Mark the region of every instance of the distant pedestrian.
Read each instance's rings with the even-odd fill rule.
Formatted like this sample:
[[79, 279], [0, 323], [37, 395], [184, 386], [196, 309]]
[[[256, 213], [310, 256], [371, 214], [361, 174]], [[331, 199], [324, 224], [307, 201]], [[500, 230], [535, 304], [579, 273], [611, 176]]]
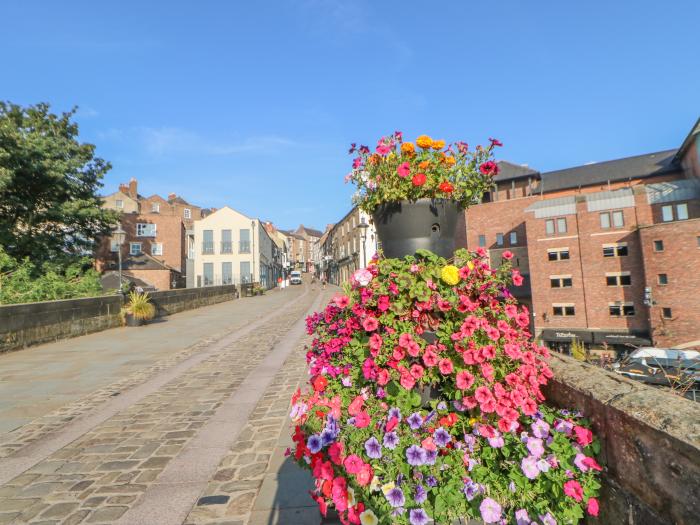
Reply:
[[326, 279], [325, 275], [322, 275], [321, 277], [321, 281], [323, 290], [327, 289], [326, 288]]

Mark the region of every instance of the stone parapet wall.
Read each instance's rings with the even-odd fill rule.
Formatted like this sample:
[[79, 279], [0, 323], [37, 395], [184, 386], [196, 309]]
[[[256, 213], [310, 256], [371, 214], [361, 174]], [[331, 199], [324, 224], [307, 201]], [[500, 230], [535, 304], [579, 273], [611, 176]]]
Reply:
[[[121, 325], [120, 312], [123, 300], [120, 295], [96, 297], [0, 306], [0, 352], [20, 349], [33, 345], [83, 335], [116, 327]], [[162, 291], [149, 294], [158, 310], [158, 317], [234, 299], [237, 295], [235, 285]]]
[[663, 524], [687, 525], [698, 523], [698, 511], [700, 502], [700, 404], [672, 394], [625, 378], [597, 367], [557, 354], [550, 361], [556, 377], [546, 388], [546, 397], [556, 406], [579, 409], [591, 420], [596, 434], [602, 440], [601, 463], [605, 465], [604, 488], [601, 499], [601, 514], [603, 523], [632, 525]]

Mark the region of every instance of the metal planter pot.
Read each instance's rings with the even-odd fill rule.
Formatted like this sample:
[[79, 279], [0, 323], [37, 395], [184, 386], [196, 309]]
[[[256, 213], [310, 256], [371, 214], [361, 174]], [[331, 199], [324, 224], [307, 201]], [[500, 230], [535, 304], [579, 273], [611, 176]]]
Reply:
[[420, 199], [415, 202], [405, 201], [381, 204], [373, 213], [373, 219], [382, 248], [384, 256], [388, 258], [401, 258], [408, 255], [413, 255], [418, 249], [425, 249], [445, 258], [452, 258], [455, 248], [455, 240], [459, 218], [463, 211], [456, 201], [440, 199]]

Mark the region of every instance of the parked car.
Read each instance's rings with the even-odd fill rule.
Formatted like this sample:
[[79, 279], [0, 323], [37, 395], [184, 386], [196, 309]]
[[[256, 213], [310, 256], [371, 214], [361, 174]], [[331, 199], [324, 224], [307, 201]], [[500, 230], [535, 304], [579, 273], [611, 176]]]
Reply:
[[[649, 347], [643, 347], [635, 350], [620, 362], [613, 364], [613, 371], [621, 375], [649, 384], [655, 385], [670, 386], [674, 383], [691, 384], [687, 385], [693, 390], [700, 388], [700, 352], [689, 350], [672, 349]], [[698, 387], [691, 387], [692, 383]]]
[[301, 285], [302, 283], [302, 276], [300, 271], [294, 271], [290, 272], [290, 283], [293, 285]]

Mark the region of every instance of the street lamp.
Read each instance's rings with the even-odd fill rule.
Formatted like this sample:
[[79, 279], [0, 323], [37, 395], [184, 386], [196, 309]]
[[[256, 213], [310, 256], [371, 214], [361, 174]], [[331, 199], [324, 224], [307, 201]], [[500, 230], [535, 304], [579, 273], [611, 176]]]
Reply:
[[251, 281], [251, 285], [255, 280], [255, 220], [251, 220], [251, 242], [252, 246], [251, 247], [252, 262]]
[[121, 249], [126, 237], [126, 232], [122, 228], [120, 223], [117, 227], [112, 233], [112, 239], [117, 243], [118, 249], [118, 267], [119, 289], [120, 293], [122, 290], [122, 258]]
[[361, 229], [362, 250], [363, 256], [363, 261], [362, 268], [366, 268], [367, 264], [366, 257], [366, 247], [367, 229], [369, 228], [369, 224], [365, 220], [364, 218], [361, 218], [360, 222], [356, 227]]

